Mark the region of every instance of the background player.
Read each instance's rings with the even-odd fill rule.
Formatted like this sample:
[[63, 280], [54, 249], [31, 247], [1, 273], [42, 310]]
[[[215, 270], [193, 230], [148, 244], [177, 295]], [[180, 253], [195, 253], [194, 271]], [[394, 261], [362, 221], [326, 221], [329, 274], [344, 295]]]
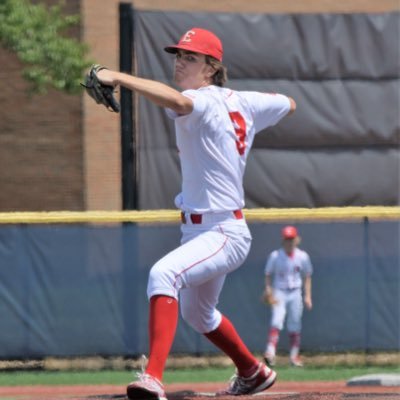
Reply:
[[309, 255], [304, 251], [297, 247], [301, 241], [296, 228], [292, 226], [286, 226], [282, 231], [282, 236], [283, 240], [281, 248], [272, 252], [268, 258], [265, 268], [265, 283], [264, 298], [272, 307], [272, 313], [270, 327], [267, 344], [264, 356], [266, 363], [271, 366], [275, 365], [276, 350], [279, 339], [280, 332], [283, 327], [285, 318], [287, 315], [287, 328], [290, 340], [290, 361], [293, 366], [301, 367], [303, 364], [299, 356], [300, 343], [301, 337], [301, 321], [303, 309], [302, 291], [303, 281], [304, 279], [304, 304], [308, 309], [312, 309], [311, 284], [312, 266]]
[[226, 78], [226, 69], [222, 63], [223, 50], [221, 42], [212, 32], [198, 28], [192, 28], [183, 35], [177, 45], [166, 47], [165, 51], [175, 54], [174, 82], [182, 89], [182, 93], [160, 82], [140, 78], [115, 71], [101, 70], [97, 75], [103, 83], [115, 86], [121, 85], [144, 96], [155, 104], [165, 108], [168, 116], [175, 121], [176, 138], [182, 173], [182, 190], [175, 200], [175, 204], [182, 212], [182, 233], [181, 246], [165, 256], [152, 267], [149, 277], [147, 294], [150, 300], [149, 332], [150, 350], [147, 367], [137, 380], [128, 385], [127, 392], [129, 399], [164, 399], [165, 395], [162, 379], [164, 368], [175, 334], [178, 317], [178, 298], [183, 318], [195, 329], [202, 334], [231, 358], [237, 369], [236, 375], [225, 393], [233, 395], [255, 394], [270, 387], [276, 379], [276, 373], [254, 357], [244, 344], [230, 321], [216, 308], [226, 275], [242, 265], [250, 249], [251, 236], [241, 210], [244, 206], [243, 177], [247, 157], [256, 133], [279, 122], [282, 118], [295, 110], [296, 105], [293, 99], [283, 95], [252, 92], [239, 92], [223, 88]]

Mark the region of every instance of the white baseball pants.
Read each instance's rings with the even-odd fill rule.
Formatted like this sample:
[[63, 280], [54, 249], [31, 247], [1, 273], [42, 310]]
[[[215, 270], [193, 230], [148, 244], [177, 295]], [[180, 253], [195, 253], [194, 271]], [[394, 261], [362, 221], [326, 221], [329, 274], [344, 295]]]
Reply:
[[301, 332], [301, 321], [303, 310], [302, 293], [302, 289], [300, 288], [289, 290], [274, 289], [274, 296], [277, 301], [277, 303], [272, 306], [271, 326], [281, 330], [283, 329], [285, 317], [287, 316], [287, 328], [288, 332]]
[[149, 298], [155, 295], [164, 295], [180, 299], [180, 304], [182, 317], [197, 331], [201, 333], [207, 333], [216, 329], [221, 321], [221, 314], [216, 308], [226, 275], [241, 266], [249, 253], [251, 242], [251, 235], [244, 220], [237, 220], [231, 217], [227, 218], [226, 213], [211, 215], [207, 214], [202, 224], [193, 224], [189, 221], [181, 226], [182, 236], [181, 245], [158, 261], [151, 269], [149, 277], [147, 292]]

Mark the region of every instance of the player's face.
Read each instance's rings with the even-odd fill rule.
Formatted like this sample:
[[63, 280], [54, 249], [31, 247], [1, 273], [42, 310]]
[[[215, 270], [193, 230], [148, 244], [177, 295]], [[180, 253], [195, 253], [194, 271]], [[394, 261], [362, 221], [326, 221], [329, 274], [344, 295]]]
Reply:
[[289, 253], [294, 250], [294, 249], [297, 245], [298, 241], [297, 242], [297, 238], [287, 238], [283, 240], [283, 247], [285, 250], [285, 251]]
[[202, 54], [181, 50], [180, 49], [176, 54], [174, 73], [174, 79], [177, 85], [184, 90], [191, 89], [197, 89], [203, 86], [209, 85], [211, 82], [211, 78], [215, 71], [210, 65], [206, 63], [206, 56]]

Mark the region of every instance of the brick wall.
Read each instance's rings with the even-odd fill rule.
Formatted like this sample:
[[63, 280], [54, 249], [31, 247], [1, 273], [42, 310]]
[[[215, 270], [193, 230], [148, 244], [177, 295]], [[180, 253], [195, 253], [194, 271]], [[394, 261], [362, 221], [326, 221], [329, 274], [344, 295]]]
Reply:
[[27, 93], [27, 84], [21, 77], [22, 66], [14, 54], [0, 47], [0, 78], [1, 82], [0, 101], [0, 211], [45, 210], [58, 210], [62, 209], [79, 210], [84, 209], [83, 194], [83, 167], [81, 130], [82, 118], [80, 98], [53, 91], [47, 95], [30, 97]]
[[[85, 203], [87, 209], [96, 210], [100, 209], [107, 210], [121, 210], [121, 193], [120, 130], [120, 115], [109, 111], [97, 104], [88, 96], [83, 95], [83, 136], [85, 168], [84, 172], [85, 192]], [[106, 66], [112, 69], [118, 69], [119, 63], [119, 28], [118, 1], [112, 0], [103, 1], [100, 8], [98, 0], [83, 0], [81, 4], [82, 22], [82, 40], [89, 44], [91, 51], [91, 57], [95, 62]]]
[[[54, 91], [44, 96], [29, 97], [26, 92], [27, 84], [21, 77], [22, 66], [15, 55], [0, 47], [0, 78], [1, 82], [0, 101], [2, 106], [0, 110], [0, 211], [82, 210], [87, 209], [117, 210], [121, 208], [120, 135], [119, 115], [108, 112], [85, 95], [81, 96], [71, 96]], [[254, 0], [248, 3], [241, 0], [175, 0], [167, 2], [163, 0], [137, 0], [132, 2], [139, 9], [152, 9], [239, 12], [379, 12], [399, 10], [399, 0], [335, 0], [310, 0], [303, 2], [292, 0]], [[119, 68], [119, 41], [118, 0], [66, 0], [67, 13], [82, 13], [81, 27], [71, 33], [81, 38], [91, 47], [90, 58], [111, 68]], [[47, 0], [47, 4], [54, 4], [52, 0]]]
[[279, 13], [317, 13], [321, 12], [332, 13], [346, 13], [365, 12], [370, 13], [391, 11], [400, 9], [400, 5], [398, 0], [383, 0], [379, 1], [373, 0], [309, 0], [302, 1], [290, 0], [253, 0], [249, 1], [239, 0], [205, 0], [201, 1], [195, 0], [172, 0], [168, 1], [162, 0], [136, 0], [132, 1], [137, 9], [174, 10], [209, 11], [218, 12]]

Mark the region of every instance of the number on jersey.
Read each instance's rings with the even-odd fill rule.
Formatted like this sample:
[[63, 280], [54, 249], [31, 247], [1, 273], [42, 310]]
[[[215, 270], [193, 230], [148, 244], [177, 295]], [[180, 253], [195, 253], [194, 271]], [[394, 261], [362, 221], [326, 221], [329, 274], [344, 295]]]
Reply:
[[233, 124], [235, 132], [237, 137], [236, 144], [237, 149], [239, 154], [242, 155], [244, 154], [246, 148], [246, 144], [245, 140], [246, 136], [246, 123], [243, 117], [240, 113], [241, 112], [234, 111], [236, 112], [229, 112], [229, 116]]

